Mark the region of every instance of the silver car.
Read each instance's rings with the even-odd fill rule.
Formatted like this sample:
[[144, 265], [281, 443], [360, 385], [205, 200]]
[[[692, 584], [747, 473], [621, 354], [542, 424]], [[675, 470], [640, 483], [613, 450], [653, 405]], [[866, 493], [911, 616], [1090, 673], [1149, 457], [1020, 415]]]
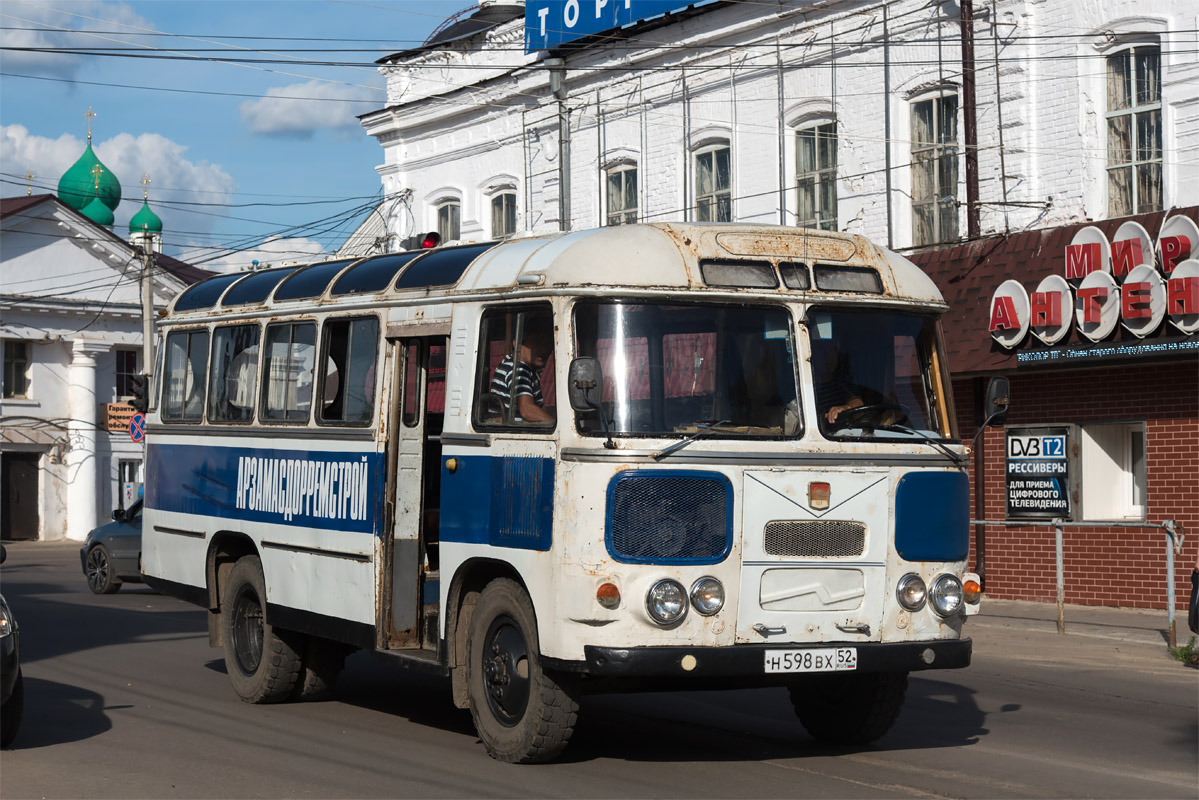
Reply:
[[83, 572], [91, 591], [97, 594], [109, 594], [118, 591], [124, 582], [142, 582], [140, 566], [142, 521], [142, 500], [139, 499], [126, 510], [113, 510], [113, 522], [97, 527], [88, 534], [80, 553]]

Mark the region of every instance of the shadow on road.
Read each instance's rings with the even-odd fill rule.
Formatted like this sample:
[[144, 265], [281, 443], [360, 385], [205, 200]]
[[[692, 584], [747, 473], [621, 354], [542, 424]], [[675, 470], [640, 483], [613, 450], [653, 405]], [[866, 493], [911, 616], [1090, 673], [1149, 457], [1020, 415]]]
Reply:
[[23, 720], [15, 740], [9, 750], [30, 749], [86, 740], [113, 728], [103, 698], [100, 694], [79, 687], [33, 678], [26, 674], [24, 678], [26, 696]]

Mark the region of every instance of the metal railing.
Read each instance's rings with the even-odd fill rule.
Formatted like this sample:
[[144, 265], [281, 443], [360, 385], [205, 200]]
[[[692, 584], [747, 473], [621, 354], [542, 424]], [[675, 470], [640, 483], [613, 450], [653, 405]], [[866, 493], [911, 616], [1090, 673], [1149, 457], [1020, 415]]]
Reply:
[[1069, 521], [1056, 518], [1049, 520], [971, 520], [971, 525], [990, 525], [1010, 527], [1045, 527], [1052, 526], [1055, 530], [1057, 596], [1057, 629], [1059, 634], [1065, 634], [1064, 599], [1064, 589], [1063, 529], [1067, 527], [1157, 529], [1163, 530], [1166, 538], [1168, 645], [1172, 648], [1177, 646], [1175, 599], [1174, 555], [1180, 553], [1184, 537], [1183, 526], [1173, 519], [1165, 520], [1160, 523], [1140, 522], [1088, 521]]

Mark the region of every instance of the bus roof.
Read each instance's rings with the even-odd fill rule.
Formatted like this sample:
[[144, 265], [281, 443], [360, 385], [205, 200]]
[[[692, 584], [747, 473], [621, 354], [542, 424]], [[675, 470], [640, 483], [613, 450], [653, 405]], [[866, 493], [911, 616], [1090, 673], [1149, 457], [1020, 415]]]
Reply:
[[372, 298], [383, 304], [406, 297], [473, 295], [536, 289], [709, 291], [748, 293], [756, 295], [805, 295], [810, 301], [825, 295], [869, 295], [944, 307], [944, 301], [934, 282], [912, 262], [857, 235], [775, 226], [717, 223], [649, 223], [514, 238], [506, 240], [314, 263], [271, 270], [218, 276], [194, 285], [175, 299], [173, 314], [249, 311], [255, 308], [284, 310]]

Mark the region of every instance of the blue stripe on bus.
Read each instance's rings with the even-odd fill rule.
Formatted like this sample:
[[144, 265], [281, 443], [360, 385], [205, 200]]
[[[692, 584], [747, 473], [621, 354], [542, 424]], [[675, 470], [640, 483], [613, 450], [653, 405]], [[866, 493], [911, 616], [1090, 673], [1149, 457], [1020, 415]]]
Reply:
[[899, 480], [896, 491], [895, 545], [900, 558], [910, 561], [958, 561], [966, 558], [969, 548], [969, 480], [964, 472], [913, 472], [906, 474]]
[[457, 470], [450, 474], [442, 459], [440, 533], [441, 541], [478, 544], [544, 551], [549, 550], [552, 540], [554, 481], [554, 459], [527, 457], [456, 456]]
[[383, 458], [378, 452], [337, 452], [201, 445], [148, 444], [145, 467], [150, 478], [145, 491], [145, 504], [150, 509], [223, 518], [374, 534], [380, 519], [383, 493]]

